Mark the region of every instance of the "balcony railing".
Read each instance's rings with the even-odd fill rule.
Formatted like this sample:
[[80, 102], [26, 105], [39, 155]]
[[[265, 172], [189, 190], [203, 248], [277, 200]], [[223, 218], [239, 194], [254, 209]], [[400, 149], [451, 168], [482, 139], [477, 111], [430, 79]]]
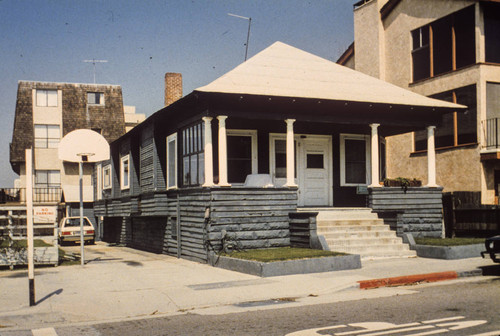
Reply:
[[[33, 203], [57, 203], [61, 201], [61, 187], [34, 187], [33, 190]], [[26, 188], [0, 188], [0, 204], [13, 203], [19, 203], [23, 204], [26, 203]]]
[[500, 148], [500, 118], [490, 118], [482, 121], [482, 127], [485, 141], [482, 148], [491, 149], [496, 149]]

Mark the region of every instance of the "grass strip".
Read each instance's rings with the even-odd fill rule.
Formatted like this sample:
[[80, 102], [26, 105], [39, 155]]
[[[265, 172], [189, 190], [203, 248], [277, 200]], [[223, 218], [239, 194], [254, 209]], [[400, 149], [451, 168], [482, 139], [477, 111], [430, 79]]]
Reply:
[[[13, 240], [12, 244], [12, 248], [27, 248], [27, 240], [25, 239], [23, 240]], [[34, 242], [34, 247], [45, 247], [54, 246], [50, 244], [49, 244], [44, 241], [40, 239], [35, 239]], [[0, 240], [0, 248], [8, 248], [9, 246], [9, 241], [5, 239], [6, 240]]]
[[239, 259], [259, 261], [262, 262], [268, 262], [290, 260], [314, 258], [346, 255], [346, 254], [338, 252], [300, 248], [282, 247], [284, 248], [255, 249], [240, 251], [236, 251], [229, 254], [223, 254], [221, 255]]
[[484, 238], [432, 238], [415, 238], [415, 242], [420, 245], [443, 246], [454, 246], [467, 245], [480, 244], [484, 244], [485, 240]]

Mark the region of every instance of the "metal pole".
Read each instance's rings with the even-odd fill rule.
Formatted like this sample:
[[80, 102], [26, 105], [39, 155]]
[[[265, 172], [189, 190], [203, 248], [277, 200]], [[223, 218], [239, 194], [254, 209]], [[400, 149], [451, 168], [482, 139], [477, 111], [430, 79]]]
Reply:
[[81, 265], [84, 266], [84, 244], [83, 213], [83, 157], [82, 159], [79, 163], [79, 183], [80, 205], [80, 240], [81, 260]]
[[247, 39], [246, 44], [245, 61], [247, 60], [248, 49], [249, 41], [250, 32], [251, 24], [251, 18], [248, 18], [248, 22], [249, 22], [248, 26]]
[[27, 231], [28, 267], [29, 293], [29, 305], [34, 307], [35, 303], [35, 295], [34, 272], [34, 261], [33, 216], [33, 165], [32, 148], [26, 150], [25, 154], [26, 168], [26, 191]]

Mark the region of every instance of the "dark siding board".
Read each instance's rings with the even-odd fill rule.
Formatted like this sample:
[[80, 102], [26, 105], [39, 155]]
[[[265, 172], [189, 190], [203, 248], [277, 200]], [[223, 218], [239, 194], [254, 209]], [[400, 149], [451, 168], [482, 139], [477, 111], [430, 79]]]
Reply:
[[440, 237], [442, 230], [442, 189], [428, 188], [409, 188], [405, 191], [398, 187], [389, 188], [385, 187], [370, 190], [370, 205], [374, 212], [377, 212], [391, 228], [396, 231], [399, 236], [406, 232], [411, 233], [417, 237], [423, 236], [430, 237]]

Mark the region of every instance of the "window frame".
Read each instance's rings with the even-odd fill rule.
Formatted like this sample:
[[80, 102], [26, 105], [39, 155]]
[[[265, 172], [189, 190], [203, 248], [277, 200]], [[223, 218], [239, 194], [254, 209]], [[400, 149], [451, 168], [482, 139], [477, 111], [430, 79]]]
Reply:
[[[226, 138], [227, 136], [226, 142], [229, 142], [228, 138], [231, 136], [245, 136], [251, 138], [251, 174], [258, 174], [258, 149], [257, 130], [235, 129], [226, 129]], [[235, 182], [227, 181], [233, 185], [244, 185], [244, 182]], [[229, 156], [228, 159], [228, 172], [231, 168], [229, 165]]]
[[[120, 184], [121, 190], [125, 190], [130, 189], [130, 183], [131, 185], [130, 176], [131, 176], [130, 171], [131, 169], [130, 154], [129, 154], [122, 156], [120, 159]], [[125, 174], [125, 167], [127, 167], [128, 168]], [[127, 179], [125, 181], [125, 176], [126, 174], [127, 175]], [[125, 162], [127, 162], [127, 165], [125, 165]], [[127, 182], [126, 184], [124, 183]]]
[[[201, 121], [190, 125], [180, 130], [180, 138], [182, 150], [178, 156], [178, 161], [182, 168], [177, 171], [182, 173], [178, 175], [178, 185], [185, 187], [192, 187], [204, 185], [205, 170], [204, 172], [204, 142], [205, 136], [204, 123]], [[193, 170], [192, 163], [196, 161], [196, 179], [194, 183], [191, 174]], [[188, 175], [186, 178], [186, 163], [188, 168]]]
[[[90, 91], [88, 92], [87, 93], [87, 104], [93, 106], [104, 106], [105, 104], [105, 96], [103, 92], [100, 92]], [[90, 102], [90, 98], [92, 94], [95, 102]], [[95, 101], [98, 96], [100, 98], [99, 101], [99, 102], [96, 103]]]
[[[36, 103], [35, 103], [37, 107], [57, 107], [58, 105], [58, 90], [56, 89], [35, 89], [35, 97]], [[50, 96], [49, 93], [55, 94], [55, 103], [53, 103], [53, 99], [49, 99]]]
[[[60, 188], [61, 186], [61, 177], [60, 170], [48, 169], [42, 169], [38, 170], [35, 170], [35, 188]], [[55, 183], [51, 183], [50, 180], [50, 175], [55, 173], [57, 173], [59, 182]], [[48, 181], [44, 183], [40, 183], [38, 180], [41, 176], [43, 173], [46, 177], [46, 181]]]
[[[166, 182], [167, 190], [172, 189], [178, 189], [178, 149], [177, 136], [177, 132], [176, 132], [166, 137], [166, 153], [167, 163], [166, 167], [167, 173], [167, 180]], [[174, 144], [174, 151], [173, 155], [174, 163], [174, 175], [171, 179], [170, 172], [170, 149], [169, 144], [173, 142]], [[170, 185], [171, 180], [173, 180], [173, 184]]]
[[[350, 187], [367, 186], [371, 184], [371, 174], [368, 173], [371, 171], [371, 140], [369, 135], [361, 134], [340, 134], [340, 183], [341, 187]], [[365, 183], [350, 183], [346, 182], [346, 170], [345, 147], [345, 140], [361, 140], [365, 141], [365, 179]]]
[[[102, 169], [102, 186], [103, 190], [111, 189], [112, 187], [112, 173], [111, 164], [106, 164], [108, 165], [104, 165]], [[109, 184], [106, 183], [106, 173], [109, 173]]]
[[[60, 125], [48, 124], [34, 124], [33, 132], [34, 138], [33, 137], [34, 140], [33, 145], [34, 143], [34, 148], [51, 149], [57, 149], [61, 138], [61, 130]], [[57, 127], [58, 132], [58, 136], [56, 137], [50, 137], [49, 134], [49, 128], [51, 128], [52, 127]], [[45, 134], [43, 137], [37, 137], [37, 128], [39, 129], [43, 129]], [[42, 146], [38, 146], [42, 140], [45, 144]], [[50, 144], [55, 145], [55, 148], [54, 146], [50, 146]], [[57, 140], [56, 143], [52, 141]]]

